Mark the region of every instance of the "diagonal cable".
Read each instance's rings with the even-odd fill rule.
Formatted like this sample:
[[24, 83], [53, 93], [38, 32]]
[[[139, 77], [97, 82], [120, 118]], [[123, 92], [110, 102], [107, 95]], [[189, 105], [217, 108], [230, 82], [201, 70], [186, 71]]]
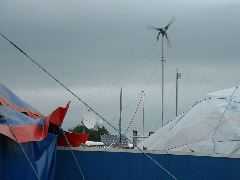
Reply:
[[141, 105], [143, 101], [144, 94], [145, 93], [141, 92], [143, 94], [141, 94], [138, 102], [136, 108], [129, 121], [128, 126], [126, 129], [124, 134], [126, 134], [131, 126], [136, 116], [138, 111], [139, 111], [140, 105]]
[[56, 82], [67, 91], [79, 101], [87, 107], [93, 112], [106, 123], [112, 128], [115, 130], [117, 130], [117, 128], [113, 126], [110, 122], [99, 113], [95, 110], [87, 103], [81, 98], [73, 91], [69, 88], [62, 82], [59, 80], [45, 68], [35, 60], [27, 53], [18, 46], [13, 42], [6, 37], [6, 36], [1, 33], [0, 32], [0, 36], [6, 40], [19, 51], [30, 61], [45, 73], [52, 79]]
[[82, 169], [76, 156], [68, 139], [64, 131], [63, 130], [61, 131], [63, 135], [65, 140], [66, 140], [67, 144], [70, 149], [71, 154], [73, 158], [74, 162], [76, 165], [81, 176], [82, 176], [82, 180], [85, 180], [85, 177]]
[[10, 131], [14, 138], [16, 143], [17, 143], [21, 150], [24, 155], [25, 158], [29, 164], [37, 180], [41, 180], [41, 179], [31, 160], [30, 159], [30, 158], [27, 154], [22, 144], [18, 142], [18, 140], [14, 132], [14, 131], [9, 123], [7, 121], [7, 125]]
[[213, 152], [216, 153], [216, 143], [215, 136], [217, 132], [217, 131], [220, 127], [221, 126], [223, 121], [224, 121], [224, 117], [227, 111], [229, 106], [231, 105], [232, 101], [232, 99], [234, 95], [238, 89], [239, 88], [237, 85], [229, 97], [229, 99], [227, 105], [226, 105], [222, 114], [220, 118], [219, 123], [214, 130], [214, 131], [211, 137], [213, 144]]
[[[95, 110], [87, 103], [81, 98], [73, 91], [69, 88], [62, 82], [59, 80], [45, 68], [35, 60], [28, 54], [13, 42], [6, 37], [6, 36], [1, 33], [0, 32], [0, 36], [6, 40], [20, 52], [30, 61], [45, 73], [52, 79], [67, 91], [79, 101], [84, 105], [89, 108], [92, 112], [101, 119], [113, 129], [118, 132], [118, 129], [114, 126], [102, 115]], [[172, 179], [177, 180], [177, 178], [168, 170], [150, 155], [145, 153], [142, 149], [137, 146], [136, 146], [139, 151], [150, 160], [160, 169], [162, 170], [172, 178]], [[132, 141], [128, 139], [130, 138], [127, 138], [130, 143]], [[73, 153], [73, 157], [75, 157], [74, 155]], [[40, 180], [39, 178], [38, 180]]]

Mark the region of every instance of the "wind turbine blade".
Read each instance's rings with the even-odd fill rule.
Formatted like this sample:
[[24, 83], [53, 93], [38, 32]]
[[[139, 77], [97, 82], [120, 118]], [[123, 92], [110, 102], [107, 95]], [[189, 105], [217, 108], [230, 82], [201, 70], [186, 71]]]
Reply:
[[167, 40], [167, 43], [168, 47], [172, 47], [171, 42], [166, 32], [165, 36]]
[[175, 20], [174, 16], [164, 28], [165, 31], [167, 31], [172, 24], [173, 24]]
[[160, 29], [160, 28], [153, 26], [148, 26], [147, 28], [152, 30], [156, 30], [159, 31]]
[[158, 42], [159, 40], [159, 39], [161, 32], [159, 32], [158, 31], [157, 38], [156, 38]]

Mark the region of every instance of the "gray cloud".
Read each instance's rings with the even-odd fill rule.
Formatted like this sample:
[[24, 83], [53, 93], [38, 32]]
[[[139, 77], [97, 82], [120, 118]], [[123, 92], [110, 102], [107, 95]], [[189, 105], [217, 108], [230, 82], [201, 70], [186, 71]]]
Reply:
[[[174, 0], [163, 2], [154, 0], [148, 1], [112, 1], [108, 0], [98, 1], [82, 1], [72, 0], [67, 2], [58, 0], [46, 1], [12, 1], [2, 0], [0, 4], [0, 13], [1, 31], [27, 51], [37, 60], [66, 84], [74, 89], [87, 101], [108, 117], [113, 123], [118, 124], [113, 119], [117, 119], [118, 109], [118, 94], [121, 87], [125, 89], [125, 102], [127, 107], [125, 120], [129, 117], [136, 103], [136, 95], [141, 89], [145, 89], [147, 94], [146, 101], [148, 129], [152, 129], [159, 125], [160, 113], [160, 89], [161, 85], [160, 44], [155, 41], [156, 33], [146, 28], [150, 25], [161, 25], [167, 23], [172, 16], [176, 16], [176, 21], [170, 29], [169, 34], [174, 47], [168, 49], [168, 56], [166, 68], [167, 111], [166, 121], [174, 118], [174, 85], [175, 71], [177, 67], [183, 72], [183, 78], [180, 83], [181, 103], [181, 111], [187, 110], [195, 100], [203, 96], [208, 92], [232, 86], [239, 83], [239, 57], [238, 48], [240, 44], [239, 37], [240, 25], [237, 20], [240, 16], [240, 6], [237, 0], [206, 1]], [[0, 81], [14, 90], [21, 96], [27, 99], [37, 108], [47, 113], [57, 105], [73, 99], [56, 84], [32, 65], [21, 55], [7, 44], [4, 40], [0, 38], [0, 68]], [[79, 113], [81, 108], [74, 99], [71, 111], [65, 126], [69, 127], [78, 122]]]

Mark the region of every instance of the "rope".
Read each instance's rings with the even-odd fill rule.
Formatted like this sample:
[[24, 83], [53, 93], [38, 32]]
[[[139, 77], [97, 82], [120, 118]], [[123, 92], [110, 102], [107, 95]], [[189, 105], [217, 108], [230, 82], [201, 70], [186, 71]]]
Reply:
[[[233, 102], [234, 102], [236, 101], [232, 101], [232, 98], [238, 89], [239, 88], [237, 85], [229, 97], [229, 99], [228, 103], [224, 109], [223, 113], [221, 114], [218, 126], [215, 127], [217, 128], [215, 128], [211, 138], [212, 138], [213, 146], [213, 151], [216, 155], [217, 153], [215, 152], [216, 146], [216, 142], [214, 138], [214, 136], [215, 136], [218, 129], [221, 125], [224, 119], [224, 116], [227, 111], [228, 106]], [[189, 143], [185, 143], [187, 144], [182, 144], [174, 147], [170, 147], [164, 150], [168, 151], [178, 148], [180, 148], [186, 146], [187, 146], [190, 150], [190, 148], [188, 147]], [[208, 100], [213, 98], [206, 98], [196, 103], [188, 112], [194, 107], [198, 104], [202, 102], [203, 101]], [[195, 141], [195, 143], [201, 142], [203, 139], [198, 140], [200, 141]], [[176, 122], [178, 123], [184, 116], [183, 116]], [[219, 142], [221, 141], [216, 141]]]
[[[81, 98], [73, 91], [70, 89], [63, 83], [59, 80], [45, 68], [35, 60], [23, 50], [19, 47], [13, 42], [6, 37], [6, 36], [1, 33], [0, 32], [0, 36], [6, 40], [13, 46], [21, 53], [30, 61], [41, 70], [45, 73], [52, 79], [67, 91], [74, 97], [84, 105], [90, 110], [95, 113], [95, 115], [99, 117], [101, 119], [108, 125], [113, 129], [118, 132], [118, 129], [114, 126], [105, 118], [99, 113], [96, 111], [87, 103]], [[177, 180], [177, 178], [169, 171], [157, 161], [152, 157], [144, 152], [137, 146], [136, 146], [138, 150], [142, 153], [149, 159], [158, 167], [166, 173], [175, 180]], [[81, 168], [73, 151], [71, 151], [72, 155], [79, 170], [80, 170], [82, 169]], [[82, 171], [81, 171], [82, 177], [84, 177]], [[132, 141], [128, 139], [130, 138], [127, 138], [130, 143]], [[39, 178], [38, 180], [40, 180]], [[135, 118], [135, 115], [134, 116]]]
[[141, 94], [138, 102], [136, 108], [129, 121], [128, 126], [126, 129], [124, 134], [126, 134], [127, 133], [135, 118], [137, 113], [138, 112], [140, 107], [142, 107], [139, 105], [141, 105], [144, 99], [145, 94], [144, 91], [141, 91]]
[[[162, 170], [172, 178], [172, 179], [177, 180], [177, 178], [168, 170], [155, 159], [151, 156], [143, 151], [137, 144], [136, 146], [137, 150], [139, 151], [146, 157], [150, 160], [161, 170]], [[144, 98], [145, 94], [143, 90], [142, 89], [141, 94], [139, 100], [137, 104], [136, 109], [133, 114], [131, 118], [130, 119], [129, 124], [124, 134], [126, 134], [128, 131], [135, 118], [138, 111], [141, 106], [140, 106], [144, 100]], [[129, 143], [134, 143], [127, 137], [126, 137]]]
[[67, 137], [64, 132], [63, 130], [62, 133], [67, 143], [70, 148], [70, 151], [75, 163], [75, 165], [76, 165], [79, 172], [82, 177], [83, 180], [85, 180], [85, 176], [84, 175], [81, 167], [75, 154], [69, 141]]
[[106, 152], [107, 151], [115, 144], [117, 143], [114, 141], [110, 144], [110, 145], [105, 148]]
[[15, 141], [19, 146], [24, 155], [24, 156], [29, 164], [34, 174], [37, 179], [37, 180], [41, 180], [40, 176], [38, 175], [37, 171], [34, 167], [34, 166], [29, 157], [24, 149], [24, 148], [21, 143], [19, 143], [15, 134], [12, 128], [8, 123], [7, 121], [7, 126], [8, 126], [11, 133], [15, 139], [17, 141]]
[[59, 80], [45, 68], [35, 60], [23, 50], [19, 47], [13, 42], [6, 37], [6, 36], [1, 33], [0, 32], [0, 36], [4, 38], [6, 40], [12, 45], [19, 51], [29, 60], [41, 70], [45, 73], [52, 79], [67, 91], [78, 100], [87, 107], [99, 117], [112, 128], [116, 130], [118, 129], [115, 127], [110, 123], [99, 113], [95, 110], [87, 103], [74, 92], [70, 89], [63, 83]]
[[224, 109], [224, 110], [220, 118], [218, 126], [215, 128], [211, 138], [213, 143], [213, 151], [216, 155], [216, 145], [215, 136], [217, 132], [217, 131], [220, 127], [222, 124], [222, 123], [224, 120], [225, 113], [227, 112], [227, 108], [229, 107], [232, 102], [232, 98], [237, 90], [238, 90], [238, 88], [240, 87], [236, 86], [229, 98], [229, 99], [228, 103]]
[[[137, 150], [141, 152], [141, 153], [155, 164], [159, 169], [164, 171], [168, 176], [175, 180], [177, 180], [177, 177], [174, 175], [167, 169], [162, 165], [155, 159], [151, 156], [143, 151], [140, 147], [136, 145]], [[130, 143], [134, 143], [130, 141], [130, 139], [126, 138], [128, 139]]]

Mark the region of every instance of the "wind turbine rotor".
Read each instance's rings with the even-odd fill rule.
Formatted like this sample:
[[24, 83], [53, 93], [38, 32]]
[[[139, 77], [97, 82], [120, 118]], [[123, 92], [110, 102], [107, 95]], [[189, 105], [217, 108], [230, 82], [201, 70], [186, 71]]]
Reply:
[[152, 26], [148, 26], [147, 28], [153, 30], [160, 31], [161, 28], [154, 26], [150, 25]]
[[174, 23], [175, 19], [174, 17], [173, 17], [166, 26], [165, 26], [161, 28], [154, 26], [148, 26], [148, 29], [150, 29], [154, 30], [158, 32], [156, 39], [158, 42], [160, 38], [160, 36], [161, 34], [163, 39], [165, 37], [167, 41], [168, 46], [171, 47], [171, 43], [169, 38], [167, 34], [167, 31], [172, 24]]
[[171, 46], [171, 42], [167, 34], [168, 33], [165, 33], [165, 37], [167, 41], [167, 44], [170, 48]]
[[167, 31], [172, 24], [173, 24], [175, 20], [174, 16], [164, 28], [165, 31]]
[[161, 32], [159, 31], [156, 38], [157, 40], [158, 42], [161, 34]]

